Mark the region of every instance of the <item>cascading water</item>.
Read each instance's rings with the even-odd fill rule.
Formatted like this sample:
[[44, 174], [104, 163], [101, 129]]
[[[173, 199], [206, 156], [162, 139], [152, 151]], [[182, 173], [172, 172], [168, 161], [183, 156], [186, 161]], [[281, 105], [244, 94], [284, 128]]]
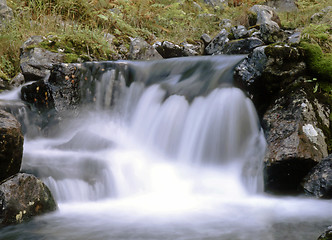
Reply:
[[[265, 141], [253, 104], [242, 91], [232, 86], [232, 72], [235, 65], [241, 60], [243, 56], [216, 56], [210, 57], [184, 58], [150, 62], [119, 62], [87, 63], [81, 68], [83, 106], [77, 118], [63, 120], [56, 130], [57, 134], [48, 138], [25, 138], [23, 171], [34, 173], [48, 185], [59, 204], [59, 211], [37, 218], [29, 223], [0, 229], [1, 239], [162, 239], [308, 239], [315, 239], [332, 217], [331, 203], [314, 200], [290, 198], [272, 198], [262, 194], [262, 160], [265, 149]], [[2, 99], [16, 100], [12, 95], [0, 95]]]

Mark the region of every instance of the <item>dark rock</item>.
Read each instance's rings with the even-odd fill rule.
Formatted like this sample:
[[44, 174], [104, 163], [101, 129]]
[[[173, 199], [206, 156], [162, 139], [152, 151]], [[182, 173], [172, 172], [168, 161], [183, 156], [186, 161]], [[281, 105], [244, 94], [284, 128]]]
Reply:
[[21, 89], [21, 99], [29, 103], [35, 108], [41, 111], [47, 111], [53, 109], [54, 109], [54, 101], [49, 87], [42, 79], [38, 81], [28, 85], [23, 86]]
[[138, 37], [139, 38], [133, 38], [131, 41], [130, 47], [129, 54], [128, 58], [132, 60], [154, 60], [163, 59], [163, 57], [158, 53], [156, 49], [149, 44], [143, 39]]
[[264, 45], [264, 42], [261, 40], [257, 38], [245, 38], [247, 39], [236, 40], [230, 41], [224, 45], [223, 49], [218, 53], [225, 54], [247, 54], [251, 53], [254, 49], [260, 46]]
[[10, 88], [9, 83], [7, 80], [0, 78], [0, 90], [8, 90]]
[[287, 90], [281, 92], [280, 96], [268, 109], [264, 115], [263, 120], [263, 125], [266, 135], [268, 146], [264, 162], [265, 164], [265, 190], [269, 192], [284, 193], [294, 193], [301, 190], [301, 183], [303, 179], [313, 167], [323, 158], [327, 156], [327, 145], [325, 141], [325, 136], [322, 129], [329, 127], [329, 110], [318, 103], [316, 99], [309, 100], [307, 93], [302, 89], [295, 86], [293, 92], [289, 86]]
[[206, 54], [211, 55], [218, 52], [222, 50], [224, 46], [229, 40], [228, 35], [230, 34], [224, 29], [219, 32], [219, 33], [210, 43], [205, 49]]
[[81, 95], [80, 82], [84, 80], [79, 78], [79, 69], [81, 65], [79, 64], [54, 64], [49, 78], [47, 83], [51, 92], [52, 97], [54, 102], [54, 107], [57, 113], [63, 113], [69, 110], [73, 112], [70, 113], [75, 115], [79, 104], [81, 103]]
[[0, 26], [4, 24], [4, 23], [9, 21], [13, 19], [13, 13], [12, 9], [7, 6], [6, 0], [1, 0], [0, 3]]
[[249, 32], [248, 31], [245, 27], [246, 26], [239, 25], [237, 26], [232, 28], [231, 30], [236, 40], [237, 39], [244, 38], [249, 36]]
[[55, 201], [51, 193], [47, 187], [43, 182], [32, 175], [20, 173], [8, 179], [0, 184], [0, 220], [2, 225], [16, 224], [31, 220], [32, 217], [56, 210], [57, 206]]
[[329, 226], [325, 232], [321, 235], [319, 237], [317, 240], [331, 240], [332, 238], [332, 226]]
[[327, 158], [322, 160], [319, 164], [315, 166], [312, 170], [306, 177], [304, 181], [303, 187], [307, 195], [313, 196], [319, 198], [327, 198], [331, 199], [332, 197], [332, 155], [329, 155]]
[[1, 181], [19, 172], [20, 170], [22, 158], [23, 150], [23, 143], [24, 139], [21, 130], [21, 126], [14, 116], [0, 109], [0, 170], [0, 181]]
[[96, 151], [106, 149], [113, 147], [114, 143], [111, 141], [98, 135], [88, 131], [80, 131], [74, 135], [69, 141], [60, 145], [56, 146], [55, 147], [59, 149], [68, 150], [81, 150]]
[[269, 6], [276, 9], [279, 12], [291, 12], [296, 11], [298, 10], [296, 2], [298, 0], [269, 0], [265, 3], [268, 7]]
[[281, 88], [289, 84], [305, 73], [306, 69], [302, 50], [298, 48], [289, 46], [285, 44], [281, 45], [277, 44], [275, 45], [264, 46], [255, 48], [251, 54], [236, 68], [235, 79], [236, 84], [238, 85], [247, 92], [254, 102], [259, 113], [264, 112], [264, 104], [268, 104], [275, 95], [279, 92]]
[[43, 41], [43, 38], [39, 36], [34, 36], [28, 40], [21, 46], [20, 66], [26, 82], [31, 81], [36, 81], [47, 78], [49, 75], [54, 63], [60, 63], [64, 61], [64, 56], [63, 54], [51, 52], [41, 48], [37, 48], [36, 45]]

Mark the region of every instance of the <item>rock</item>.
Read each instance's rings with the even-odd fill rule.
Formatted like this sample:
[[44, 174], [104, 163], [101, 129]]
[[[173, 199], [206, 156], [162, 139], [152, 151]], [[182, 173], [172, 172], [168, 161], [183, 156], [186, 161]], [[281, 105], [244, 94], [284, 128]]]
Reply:
[[7, 6], [7, 4], [6, 0], [1, 0], [0, 3], [0, 26], [3, 26], [5, 22], [7, 22], [13, 19], [13, 12], [11, 8]]
[[[251, 14], [257, 16], [256, 25], [259, 25], [262, 38], [266, 43], [273, 43], [283, 39], [283, 35], [281, 31], [280, 30], [281, 22], [278, 16], [272, 8], [267, 6], [259, 5], [255, 5], [249, 10], [253, 13]], [[249, 20], [250, 23], [253, 20]]]
[[265, 165], [265, 190], [269, 192], [280, 193], [293, 193], [301, 191], [301, 183], [303, 179], [308, 173], [320, 160], [328, 155], [323, 129], [329, 128], [329, 109], [323, 106], [315, 99], [310, 99], [305, 90], [295, 85], [292, 89], [291, 85], [285, 90], [281, 92], [279, 97], [271, 105], [263, 116], [263, 127], [265, 131], [268, 147], [264, 161]]
[[7, 112], [0, 110], [0, 170], [0, 181], [1, 181], [19, 172], [20, 170], [22, 160], [23, 148], [23, 143], [24, 139], [21, 130], [21, 126], [14, 116]]
[[222, 50], [224, 46], [229, 40], [228, 35], [230, 34], [225, 30], [227, 29], [224, 29], [219, 32], [219, 33], [210, 43], [205, 49], [206, 54], [211, 55], [218, 52]]
[[132, 60], [154, 60], [163, 59], [163, 57], [158, 53], [156, 49], [149, 44], [143, 39], [139, 37], [135, 38], [134, 37], [131, 41], [130, 47], [129, 54], [128, 58]]
[[300, 43], [301, 39], [301, 32], [297, 31], [294, 32], [290, 34], [292, 35], [288, 36], [287, 41], [290, 44], [296, 44]]
[[2, 225], [16, 224], [31, 220], [33, 216], [39, 215], [56, 210], [57, 206], [55, 201], [50, 191], [47, 187], [43, 182], [32, 175], [20, 173], [8, 179], [0, 184], [0, 220]]
[[203, 34], [200, 39], [203, 41], [205, 47], [212, 41], [211, 37], [207, 34]]
[[316, 13], [311, 16], [310, 21], [313, 23], [326, 23], [331, 24], [332, 12], [332, 6], [328, 6], [320, 11], [321, 12]]
[[229, 41], [229, 42], [225, 44], [222, 50], [217, 53], [224, 54], [247, 54], [251, 53], [254, 49], [263, 45], [264, 45], [264, 42], [261, 40], [257, 38], [245, 38], [247, 39], [235, 40]]
[[18, 87], [24, 84], [25, 82], [25, 81], [24, 77], [22, 73], [18, 73], [11, 81], [11, 83], [10, 81], [11, 86], [16, 87]]
[[315, 166], [312, 170], [306, 177], [304, 181], [303, 187], [307, 195], [313, 196], [319, 198], [327, 198], [332, 199], [332, 154], [326, 158], [322, 160], [319, 164]]
[[29, 103], [36, 109], [40, 111], [47, 111], [53, 109], [54, 109], [54, 102], [49, 86], [42, 79], [38, 81], [28, 85], [23, 86], [21, 89], [21, 99]]
[[153, 46], [159, 53], [163, 58], [171, 58], [175, 57], [192, 56], [201, 55], [203, 51], [203, 47], [201, 43], [194, 44], [190, 44], [186, 42], [182, 43], [181, 44], [180, 46], [171, 42], [167, 41], [162, 41], [164, 42], [156, 42]]
[[298, 0], [269, 0], [264, 3], [268, 6], [276, 9], [276, 11], [281, 12], [293, 12], [298, 10], [298, 8], [296, 2]]
[[64, 55], [60, 53], [56, 53], [48, 51], [34, 46], [43, 41], [43, 38], [39, 36], [34, 36], [28, 40], [22, 45], [21, 49], [20, 62], [20, 66], [26, 82], [33, 81], [37, 81], [48, 77], [54, 63], [59, 63], [64, 61]]
[[332, 238], [332, 226], [329, 226], [323, 234], [319, 236], [320, 237], [316, 240], [331, 240]]
[[236, 68], [235, 75], [235, 83], [247, 92], [254, 102], [259, 113], [260, 114], [264, 112], [265, 108], [264, 104], [269, 103], [270, 101], [281, 89], [295, 80], [299, 77], [305, 74], [306, 69], [306, 65], [304, 62], [304, 54], [301, 49], [284, 44], [274, 44], [276, 45], [263, 46], [255, 48], [251, 54]]
[[219, 27], [222, 29], [227, 29], [227, 30], [231, 29], [232, 25], [232, 21], [229, 19], [222, 19], [220, 23], [219, 22]]
[[228, 0], [204, 0], [205, 3], [210, 5], [214, 7], [218, 7], [222, 9], [224, 9], [224, 7], [228, 5]]
[[245, 27], [246, 26], [239, 25], [237, 26], [232, 28], [231, 30], [236, 40], [237, 39], [244, 38], [249, 36], [249, 33]]

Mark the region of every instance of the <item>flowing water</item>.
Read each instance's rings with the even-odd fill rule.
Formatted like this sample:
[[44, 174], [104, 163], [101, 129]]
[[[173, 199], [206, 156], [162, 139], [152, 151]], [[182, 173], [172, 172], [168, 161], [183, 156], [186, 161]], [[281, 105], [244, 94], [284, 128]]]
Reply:
[[[263, 193], [262, 164], [266, 144], [253, 104], [242, 91], [232, 86], [232, 70], [243, 56], [218, 56], [214, 57], [177, 59], [153, 62], [86, 63], [82, 68], [82, 76], [85, 80], [82, 85], [83, 105], [78, 116], [63, 120], [49, 137], [25, 137], [22, 171], [32, 173], [41, 178], [50, 188], [59, 205], [56, 212], [37, 217], [31, 222], [0, 229], [0, 239], [50, 239], [59, 240], [154, 239], [187, 240], [191, 239], [258, 240], [300, 239], [304, 240], [315, 239], [332, 221], [332, 202], [302, 198], [268, 196]], [[19, 89], [0, 96], [8, 104], [23, 106], [19, 101]], [[26, 118], [20, 118], [28, 127], [33, 129], [33, 123]], [[21, 110], [20, 116], [26, 112]]]

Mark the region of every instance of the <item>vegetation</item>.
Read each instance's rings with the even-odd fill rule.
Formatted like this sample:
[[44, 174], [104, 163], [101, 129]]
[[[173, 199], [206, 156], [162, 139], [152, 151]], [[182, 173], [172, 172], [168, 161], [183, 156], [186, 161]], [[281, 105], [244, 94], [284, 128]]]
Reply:
[[[263, 3], [265, 0], [229, 0], [230, 5], [223, 8], [208, 6], [203, 0], [78, 0], [7, 0], [8, 6], [12, 8], [14, 13], [14, 19], [4, 27], [0, 28], [0, 72], [3, 79], [12, 79], [19, 71], [19, 48], [30, 36], [39, 35], [47, 37], [41, 46], [52, 51], [61, 51], [66, 55], [66, 62], [114, 59], [124, 55], [129, 47], [130, 37], [140, 36], [150, 43], [160, 40], [169, 40], [177, 43], [187, 40], [197, 40], [204, 33], [214, 36], [220, 31], [219, 22], [225, 18], [232, 19], [235, 24], [248, 24], [248, 13], [251, 6]], [[296, 27], [307, 26], [311, 15], [328, 5], [328, 0], [298, 0], [299, 12], [293, 14], [281, 15], [283, 25], [287, 27]], [[331, 50], [330, 40], [326, 41], [330, 36], [316, 34], [312, 36], [311, 29], [308, 29], [309, 37], [322, 47], [324, 53]], [[326, 30], [325, 26], [321, 27]]]

